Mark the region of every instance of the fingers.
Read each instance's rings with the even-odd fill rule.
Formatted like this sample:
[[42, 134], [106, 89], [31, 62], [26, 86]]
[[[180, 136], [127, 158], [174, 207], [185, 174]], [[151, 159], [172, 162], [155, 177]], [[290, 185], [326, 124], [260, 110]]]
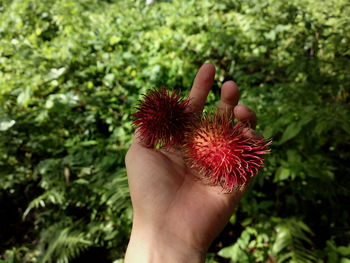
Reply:
[[254, 130], [250, 128], [244, 128], [243, 131], [243, 133], [245, 137], [249, 137], [255, 139], [260, 140], [264, 138], [263, 136]]
[[203, 65], [202, 65], [198, 72], [196, 76], [191, 90], [189, 95], [190, 101], [190, 106], [192, 110], [198, 113], [202, 112], [203, 109], [209, 92], [214, 81], [215, 73], [215, 67], [211, 64], [205, 64]]
[[250, 110], [247, 106], [243, 105], [237, 105], [239, 98], [239, 90], [236, 83], [232, 81], [228, 81], [223, 84], [221, 91], [221, 101], [219, 107], [219, 109], [223, 110], [224, 112], [229, 114], [234, 113], [234, 115], [238, 121], [247, 122], [250, 124], [250, 128], [245, 128], [243, 132], [246, 137], [250, 137], [256, 139], [262, 139], [263, 137], [258, 133], [253, 130], [256, 125], [256, 116], [254, 112]]
[[247, 122], [250, 124], [250, 128], [255, 129], [256, 125], [256, 116], [254, 112], [250, 110], [247, 106], [243, 105], [239, 105], [234, 108], [234, 115], [239, 122]]
[[239, 90], [235, 82], [231, 81], [227, 81], [222, 85], [221, 92], [221, 99], [219, 107], [219, 109], [223, 110], [224, 112], [229, 114], [233, 113], [233, 108], [237, 105], [239, 98]]

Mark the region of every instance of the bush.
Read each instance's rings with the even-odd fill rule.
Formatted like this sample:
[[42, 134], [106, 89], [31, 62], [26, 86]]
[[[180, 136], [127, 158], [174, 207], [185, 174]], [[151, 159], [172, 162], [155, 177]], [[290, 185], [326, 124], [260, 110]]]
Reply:
[[5, 0], [0, 3], [0, 215], [1, 219], [0, 262], [84, 262], [86, 258], [100, 262], [110, 262], [123, 257], [130, 231], [132, 213], [124, 165], [124, 156], [130, 143], [132, 131], [130, 116], [140, 95], [150, 88], [163, 85], [188, 92], [197, 69], [203, 62], [210, 61], [217, 66], [216, 83], [209, 98], [208, 106], [218, 101], [221, 82], [233, 78], [242, 90], [241, 102], [249, 105], [256, 111], [259, 118], [258, 130], [273, 140], [272, 153], [227, 228], [213, 244], [208, 255], [209, 262], [246, 262], [308, 262], [348, 262], [350, 258], [349, 211], [348, 207], [350, 126], [349, 120], [350, 6], [346, 0], [296, 0], [289, 2], [273, 0], [223, 1], [159, 1], [147, 6], [144, 1], [50, 0]]

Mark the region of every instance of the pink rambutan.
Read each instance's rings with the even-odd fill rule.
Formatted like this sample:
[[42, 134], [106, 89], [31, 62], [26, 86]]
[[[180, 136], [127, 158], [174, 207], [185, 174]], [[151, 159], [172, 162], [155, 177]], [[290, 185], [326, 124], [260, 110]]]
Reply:
[[224, 191], [229, 192], [246, 184], [249, 178], [258, 173], [258, 169], [263, 166], [263, 160], [262, 155], [269, 152], [268, 146], [270, 141], [263, 139], [256, 139], [245, 136], [245, 128], [248, 126], [243, 123], [238, 123], [235, 125], [232, 117], [219, 113], [213, 116], [207, 115], [200, 121], [194, 124], [190, 131], [185, 134], [184, 154], [187, 162], [190, 167], [198, 171], [200, 177], [203, 181], [212, 185], [221, 185]]
[[153, 89], [143, 96], [143, 98], [140, 102], [140, 104], [137, 108], [137, 112], [132, 115], [134, 119], [133, 124], [137, 129], [141, 140], [149, 147], [153, 147], [157, 145], [164, 146], [177, 145], [181, 144], [184, 138], [184, 134], [187, 130], [190, 124], [195, 120], [195, 113], [189, 109], [189, 99], [183, 100], [176, 91], [169, 92], [164, 88], [159, 89]]

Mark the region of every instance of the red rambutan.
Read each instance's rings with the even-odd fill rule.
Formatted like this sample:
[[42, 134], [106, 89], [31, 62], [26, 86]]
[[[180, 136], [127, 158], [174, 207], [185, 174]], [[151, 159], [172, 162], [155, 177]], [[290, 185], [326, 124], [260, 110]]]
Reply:
[[177, 145], [181, 144], [184, 138], [184, 134], [187, 130], [189, 126], [195, 119], [195, 114], [189, 109], [189, 99], [183, 100], [176, 91], [169, 92], [164, 88], [159, 89], [153, 89], [143, 96], [143, 100], [140, 101], [140, 104], [137, 108], [137, 112], [132, 115], [134, 119], [133, 124], [137, 129], [141, 140], [149, 147], [153, 147], [157, 145], [164, 146]]
[[200, 121], [194, 124], [190, 131], [185, 134], [184, 152], [186, 161], [190, 167], [198, 171], [201, 179], [205, 182], [214, 185], [221, 185], [224, 191], [230, 192], [236, 188], [245, 185], [249, 178], [258, 173], [258, 169], [263, 166], [263, 160], [262, 155], [269, 152], [268, 147], [270, 141], [263, 139], [255, 139], [245, 136], [244, 130], [248, 126], [242, 123], [237, 123], [234, 127], [233, 118], [217, 112], [214, 116], [206, 116]]

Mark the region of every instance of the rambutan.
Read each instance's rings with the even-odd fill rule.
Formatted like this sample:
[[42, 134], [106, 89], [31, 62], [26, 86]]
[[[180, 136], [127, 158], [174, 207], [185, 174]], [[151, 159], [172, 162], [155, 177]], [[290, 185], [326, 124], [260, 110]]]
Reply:
[[217, 112], [214, 116], [210, 115], [203, 117], [201, 121], [194, 123], [193, 127], [185, 134], [184, 155], [189, 167], [197, 170], [201, 179], [205, 182], [212, 185], [221, 185], [224, 191], [229, 192], [246, 184], [251, 177], [258, 173], [258, 169], [263, 166], [264, 161], [262, 155], [269, 152], [268, 146], [270, 141], [263, 139], [255, 139], [246, 136], [245, 131], [248, 126], [240, 122], [235, 125], [232, 117]]
[[153, 147], [157, 145], [162, 146], [178, 145], [181, 144], [184, 138], [184, 134], [188, 129], [189, 125], [195, 120], [196, 116], [193, 111], [190, 110], [189, 105], [189, 99], [183, 100], [180, 95], [175, 91], [170, 92], [163, 88], [158, 89], [153, 89], [143, 96], [143, 98], [137, 108], [137, 112], [133, 114], [133, 125], [138, 129], [138, 133], [140, 138], [146, 146]]

